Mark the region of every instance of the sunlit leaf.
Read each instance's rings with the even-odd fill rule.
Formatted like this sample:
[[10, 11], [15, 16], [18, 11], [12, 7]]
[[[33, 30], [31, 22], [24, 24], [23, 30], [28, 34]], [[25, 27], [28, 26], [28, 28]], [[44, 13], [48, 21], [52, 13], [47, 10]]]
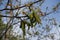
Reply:
[[33, 13], [30, 13], [29, 16], [30, 19], [33, 19]]
[[37, 13], [34, 13], [34, 16], [37, 22], [41, 24], [41, 20]]
[[37, 22], [35, 22], [34, 21], [33, 26], [36, 26]]

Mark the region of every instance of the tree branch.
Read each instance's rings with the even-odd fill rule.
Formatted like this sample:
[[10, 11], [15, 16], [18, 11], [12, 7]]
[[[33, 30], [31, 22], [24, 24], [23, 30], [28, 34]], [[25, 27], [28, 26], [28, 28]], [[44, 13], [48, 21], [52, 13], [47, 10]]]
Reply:
[[13, 18], [17, 18], [26, 17], [28, 16], [10, 16], [0, 15], [0, 17], [4, 17]]
[[[23, 8], [23, 7], [26, 7], [26, 5], [21, 6], [16, 8], [9, 9], [9, 8], [4, 8], [4, 9], [2, 9], [0, 11], [3, 11], [3, 10], [16, 10], [16, 9]], [[37, 1], [30, 4], [34, 4], [41, 1]], [[42, 0], [41, 0], [42, 1]]]

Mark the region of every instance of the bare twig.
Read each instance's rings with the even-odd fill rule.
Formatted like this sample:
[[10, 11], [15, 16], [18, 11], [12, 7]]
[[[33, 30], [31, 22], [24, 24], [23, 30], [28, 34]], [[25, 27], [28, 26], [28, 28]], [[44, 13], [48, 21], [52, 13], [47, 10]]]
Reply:
[[28, 17], [26, 16], [10, 16], [0, 15], [0, 17], [4, 17], [13, 18], [17, 18]]
[[[15, 10], [21, 8], [26, 7], [26, 5], [25, 5], [15, 8], [10, 9], [8, 8], [1, 9], [0, 11], [7, 10]], [[37, 1], [30, 4], [34, 4], [41, 1]]]

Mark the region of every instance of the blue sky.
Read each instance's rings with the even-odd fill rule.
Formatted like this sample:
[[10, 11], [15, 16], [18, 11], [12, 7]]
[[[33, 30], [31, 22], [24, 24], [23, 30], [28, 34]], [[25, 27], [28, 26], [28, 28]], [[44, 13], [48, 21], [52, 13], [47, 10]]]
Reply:
[[[42, 6], [40, 6], [41, 10], [44, 12], [46, 11], [46, 7], [48, 7], [48, 12], [51, 11], [54, 6], [56, 6], [56, 4], [60, 2], [60, 0], [45, 0], [45, 2], [42, 4]], [[47, 15], [45, 18], [55, 18], [57, 21], [58, 24], [60, 24], [60, 9], [58, 11], [54, 12], [54, 14]], [[4, 5], [7, 5], [5, 3], [8, 2], [6, 0], [4, 1], [3, 5], [0, 6], [0, 9], [4, 8]], [[29, 0], [22, 0], [22, 4], [24, 4], [28, 2], [32, 1], [32, 0], [29, 1]], [[52, 32], [55, 32], [55, 30], [52, 30]], [[45, 24], [43, 19], [43, 24]], [[34, 38], [32, 38], [32, 40], [34, 39], [35, 40], [35, 37]], [[4, 14], [4, 12], [3, 13]], [[34, 0], [33, 0], [34, 1]]]
[[[53, 7], [57, 5], [58, 2], [59, 4], [60, 0], [46, 0], [41, 7], [42, 11], [46, 12], [44, 11], [46, 11], [46, 7], [48, 7], [48, 12], [52, 10]], [[50, 16], [48, 17], [50, 18], [54, 18], [52, 17], [56, 18], [57, 21], [60, 22], [60, 9], [57, 9], [59, 10], [53, 13], [55, 14], [51, 14], [46, 17]]]

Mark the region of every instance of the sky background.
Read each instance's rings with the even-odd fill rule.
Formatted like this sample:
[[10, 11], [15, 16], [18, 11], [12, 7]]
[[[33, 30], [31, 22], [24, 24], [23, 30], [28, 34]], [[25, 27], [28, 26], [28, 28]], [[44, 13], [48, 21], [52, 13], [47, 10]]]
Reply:
[[[48, 12], [52, 11], [52, 8], [57, 5], [56, 4], [60, 2], [60, 0], [45, 0], [45, 2], [42, 4], [42, 6], [40, 6], [40, 7], [42, 11], [45, 12], [46, 11], [46, 7], [48, 7]], [[53, 14], [48, 15], [46, 17], [44, 17], [44, 19], [42, 19], [43, 22], [42, 22], [44, 24], [43, 26], [45, 26], [45, 24], [48, 24], [48, 22], [44, 21], [45, 20], [45, 18], [55, 18], [58, 24], [58, 25], [60, 24], [60, 6], [59, 8], [58, 11], [54, 12]], [[55, 40], [57, 40], [59, 38], [59, 35], [57, 30], [56, 27], [54, 25], [52, 30], [51, 33], [54, 33], [54, 32], [58, 34], [55, 36], [56, 38]], [[27, 2], [33, 1], [32, 0], [21, 0], [22, 5], [24, 5], [26, 3], [27, 4]], [[7, 0], [4, 0], [4, 2], [3, 5], [0, 5], [0, 9], [3, 9], [6, 4], [5, 4], [7, 2]], [[37, 36], [36, 37], [32, 37], [31, 40], [37, 40]], [[15, 29], [15, 32], [18, 32], [16, 30], [19, 29], [18, 27]], [[58, 30], [60, 31], [60, 28], [58, 27]], [[3, 12], [3, 15], [5, 11]], [[35, 6], [37, 6], [36, 4]], [[19, 32], [20, 34], [22, 34]], [[34, 0], [33, 0], [34, 1]], [[15, 4], [15, 3], [14, 4]], [[51, 26], [51, 25], [50, 25]], [[19, 31], [19, 30], [18, 30]], [[21, 31], [21, 30], [20, 30]]]

